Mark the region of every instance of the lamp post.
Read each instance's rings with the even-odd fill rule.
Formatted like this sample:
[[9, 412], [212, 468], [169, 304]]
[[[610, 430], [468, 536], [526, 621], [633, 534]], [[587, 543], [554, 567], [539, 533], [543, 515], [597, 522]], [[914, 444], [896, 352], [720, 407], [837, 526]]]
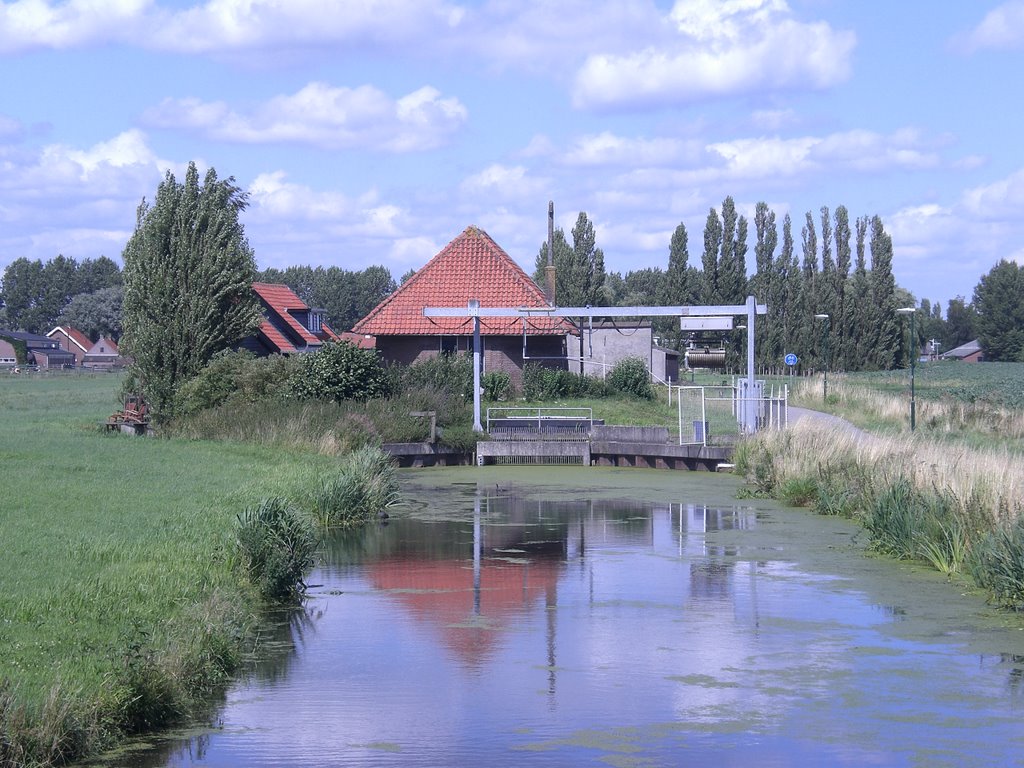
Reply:
[[824, 321], [824, 369], [823, 392], [823, 403], [827, 401], [827, 376], [829, 365], [830, 352], [829, 348], [830, 324], [830, 316], [826, 313], [814, 314], [815, 319]]
[[917, 354], [916, 349], [915, 321], [916, 307], [905, 307], [896, 309], [897, 314], [910, 315], [910, 378], [911, 388], [910, 411], [910, 424], [912, 433], [916, 427], [915, 372], [915, 366]]

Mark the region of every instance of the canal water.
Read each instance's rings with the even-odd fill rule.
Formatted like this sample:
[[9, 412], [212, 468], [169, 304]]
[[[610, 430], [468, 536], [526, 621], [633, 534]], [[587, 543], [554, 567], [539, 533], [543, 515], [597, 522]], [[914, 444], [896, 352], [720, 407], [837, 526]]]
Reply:
[[230, 689], [209, 722], [143, 745], [101, 763], [139, 768], [199, 766], [898, 766], [1024, 766], [1024, 619], [990, 609], [981, 597], [929, 571], [869, 555], [862, 530], [851, 523], [752, 499], [736, 500], [736, 479], [703, 473], [608, 469], [487, 467], [403, 472], [406, 503], [386, 524], [335, 536], [325, 546], [325, 562], [313, 575], [305, 607], [268, 624], [259, 661]]

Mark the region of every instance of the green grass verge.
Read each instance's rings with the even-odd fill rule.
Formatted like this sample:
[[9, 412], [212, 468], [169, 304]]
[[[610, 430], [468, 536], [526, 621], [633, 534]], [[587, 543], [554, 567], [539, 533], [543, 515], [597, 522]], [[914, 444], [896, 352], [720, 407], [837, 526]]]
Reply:
[[173, 717], [185, 701], [231, 668], [246, 621], [256, 606], [255, 592], [244, 585], [234, 564], [234, 538], [239, 512], [264, 497], [292, 493], [327, 458], [227, 442], [212, 443], [138, 438], [103, 432], [99, 426], [115, 408], [120, 381], [113, 376], [0, 377], [0, 457], [4, 477], [0, 521], [4, 547], [0, 570], [0, 766], [54, 762], [99, 748], [126, 731], [145, 729]]

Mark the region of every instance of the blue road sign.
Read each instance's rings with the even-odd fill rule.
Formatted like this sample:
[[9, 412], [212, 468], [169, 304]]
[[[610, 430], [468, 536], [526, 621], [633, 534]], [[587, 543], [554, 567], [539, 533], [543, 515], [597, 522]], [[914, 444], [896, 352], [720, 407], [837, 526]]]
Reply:
[[798, 362], [798, 358], [796, 354], [792, 353], [785, 354], [784, 363], [789, 366], [795, 366]]

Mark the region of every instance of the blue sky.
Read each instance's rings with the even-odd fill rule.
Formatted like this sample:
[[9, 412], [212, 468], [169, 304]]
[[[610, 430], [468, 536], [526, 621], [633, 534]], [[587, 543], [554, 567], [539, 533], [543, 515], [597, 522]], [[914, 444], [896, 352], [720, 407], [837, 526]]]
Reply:
[[699, 266], [704, 220], [730, 194], [751, 222], [758, 200], [791, 217], [798, 246], [806, 212], [846, 205], [852, 217], [879, 214], [893, 238], [895, 278], [916, 296], [942, 302], [971, 294], [979, 279], [1002, 257], [1024, 262], [1024, 160], [1017, 79], [1024, 70], [1024, 0], [1001, 2], [838, 0], [368, 0], [180, 0], [18, 0], [0, 5], [0, 270], [17, 257], [119, 258], [143, 197], [151, 197], [166, 170], [180, 177], [190, 159], [234, 178], [251, 196], [243, 221], [260, 267], [318, 263], [356, 269], [382, 263], [396, 276], [417, 268], [471, 223], [484, 228], [530, 272], [546, 232], [547, 202], [554, 199], [558, 226], [570, 230], [580, 210], [589, 213], [610, 271], [666, 266], [670, 234], [681, 221], [689, 230], [691, 262]]

